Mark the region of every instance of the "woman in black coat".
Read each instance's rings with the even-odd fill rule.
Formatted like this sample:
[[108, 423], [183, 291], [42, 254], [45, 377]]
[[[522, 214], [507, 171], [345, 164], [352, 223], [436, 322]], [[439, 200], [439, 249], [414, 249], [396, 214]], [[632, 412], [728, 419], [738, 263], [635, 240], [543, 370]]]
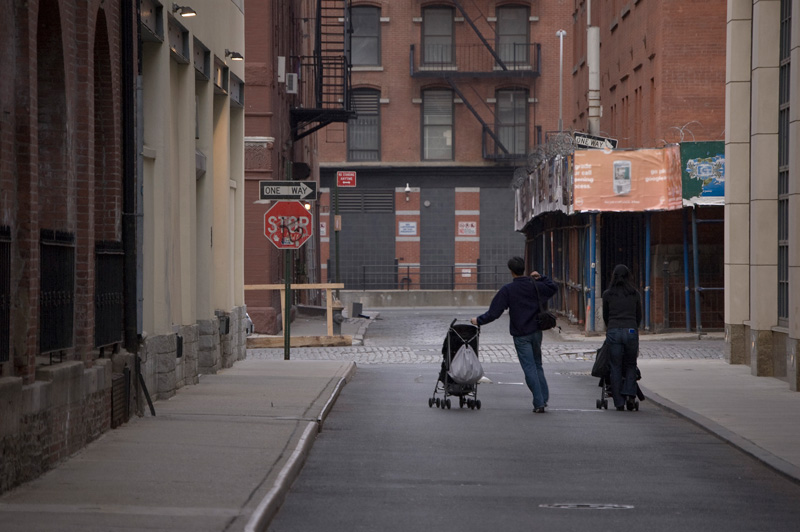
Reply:
[[602, 294], [603, 302], [603, 317], [606, 327], [606, 339], [609, 348], [610, 362], [610, 385], [614, 404], [617, 410], [634, 409], [637, 386], [636, 381], [637, 358], [639, 347], [638, 327], [642, 319], [641, 297], [633, 282], [630, 270], [624, 265], [620, 264], [614, 268], [609, 288]]

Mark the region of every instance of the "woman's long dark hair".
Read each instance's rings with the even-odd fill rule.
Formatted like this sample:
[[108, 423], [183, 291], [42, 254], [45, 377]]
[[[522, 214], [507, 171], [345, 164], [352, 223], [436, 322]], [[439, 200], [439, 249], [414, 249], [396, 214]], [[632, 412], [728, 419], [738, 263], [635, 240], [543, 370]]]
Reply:
[[628, 267], [622, 264], [618, 264], [613, 270], [612, 277], [608, 291], [614, 293], [622, 295], [629, 295], [638, 294], [638, 291], [635, 285], [634, 286], [632, 275]]

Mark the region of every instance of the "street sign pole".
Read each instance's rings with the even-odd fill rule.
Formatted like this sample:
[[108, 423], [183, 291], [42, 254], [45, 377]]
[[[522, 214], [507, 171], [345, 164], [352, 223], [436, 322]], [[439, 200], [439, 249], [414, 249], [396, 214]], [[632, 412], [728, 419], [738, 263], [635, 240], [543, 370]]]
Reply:
[[284, 266], [285, 270], [284, 274], [285, 282], [285, 301], [283, 302], [284, 310], [284, 360], [290, 360], [290, 314], [292, 297], [291, 296], [291, 281], [292, 273], [291, 262], [292, 264], [291, 249], [284, 249]]
[[334, 220], [335, 246], [335, 282], [340, 283], [339, 249], [339, 231], [336, 222], [338, 220], [339, 212], [339, 195], [338, 178], [337, 183], [334, 189], [335, 203], [334, 211], [335, 216]]

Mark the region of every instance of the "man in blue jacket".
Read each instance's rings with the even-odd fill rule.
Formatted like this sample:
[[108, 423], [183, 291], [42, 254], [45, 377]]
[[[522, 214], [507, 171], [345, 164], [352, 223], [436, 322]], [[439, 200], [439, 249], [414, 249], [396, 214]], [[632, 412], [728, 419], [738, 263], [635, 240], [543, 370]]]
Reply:
[[508, 309], [510, 320], [510, 333], [513, 338], [519, 361], [524, 373], [526, 383], [533, 396], [534, 413], [544, 413], [549, 397], [549, 390], [542, 366], [542, 355], [541, 351], [542, 331], [538, 329], [536, 317], [539, 312], [539, 297], [543, 303], [550, 299], [557, 291], [557, 287], [551, 279], [534, 271], [528, 276], [524, 275], [525, 267], [524, 260], [520, 257], [513, 257], [507, 262], [513, 281], [503, 286], [494, 297], [487, 312], [470, 320], [473, 325], [485, 325], [497, 319]]

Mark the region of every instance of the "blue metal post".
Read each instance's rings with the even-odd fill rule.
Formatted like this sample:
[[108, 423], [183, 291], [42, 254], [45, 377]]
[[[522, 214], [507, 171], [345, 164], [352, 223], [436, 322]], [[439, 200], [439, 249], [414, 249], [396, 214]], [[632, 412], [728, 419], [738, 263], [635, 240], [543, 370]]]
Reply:
[[649, 212], [645, 214], [646, 227], [645, 250], [645, 270], [644, 274], [645, 292], [645, 305], [644, 312], [645, 330], [650, 330], [650, 280], [651, 240], [651, 216]]
[[695, 300], [695, 311], [696, 331], [699, 335], [702, 331], [700, 311], [700, 296], [699, 267], [699, 245], [697, 233], [697, 228], [696, 209], [692, 208], [692, 229], [693, 251], [693, 260]]
[[589, 281], [590, 291], [590, 311], [587, 316], [589, 325], [589, 331], [593, 332], [596, 330], [595, 322], [596, 288], [596, 233], [597, 229], [596, 222], [596, 213], [590, 214], [591, 219], [590, 234], [590, 277]]
[[682, 209], [683, 221], [683, 247], [684, 269], [685, 291], [685, 297], [686, 331], [691, 332], [691, 302], [689, 270], [688, 230], [688, 226], [687, 213], [686, 209]]

